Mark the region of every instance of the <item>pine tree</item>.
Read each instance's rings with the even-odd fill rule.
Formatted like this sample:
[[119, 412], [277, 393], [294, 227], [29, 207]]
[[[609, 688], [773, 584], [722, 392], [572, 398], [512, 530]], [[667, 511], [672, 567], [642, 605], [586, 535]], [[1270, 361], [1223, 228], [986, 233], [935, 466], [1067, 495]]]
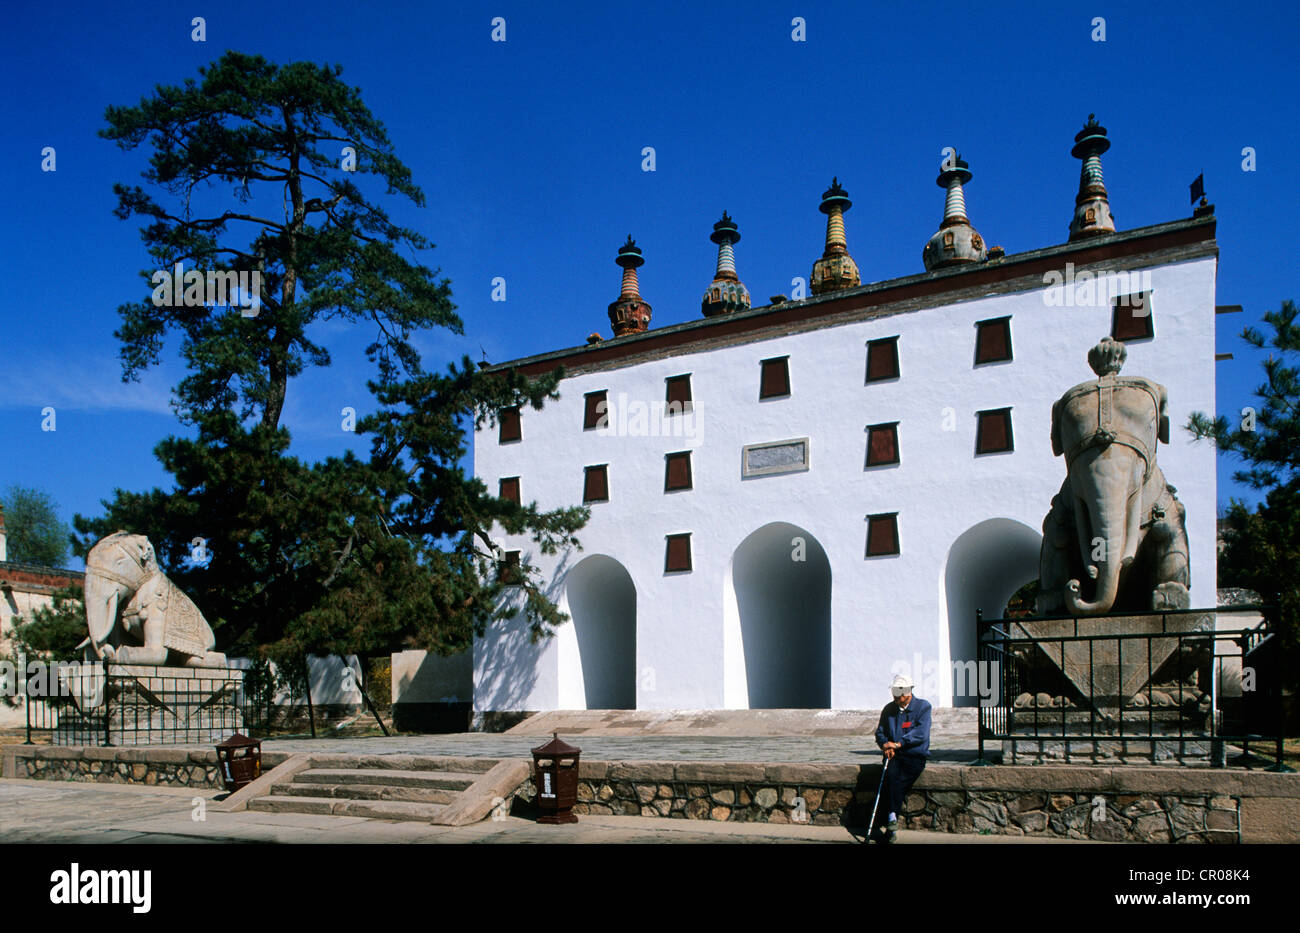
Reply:
[[41, 659], [56, 661], [69, 661], [78, 659], [77, 647], [86, 637], [85, 609], [82, 585], [71, 584], [53, 591], [50, 604], [37, 607], [28, 618], [15, 618], [10, 648], [11, 656], [30, 660]]
[[[135, 493], [118, 489], [100, 519], [76, 518], [79, 554], [119, 527], [150, 536], [163, 567], [192, 596], [218, 632], [219, 647], [295, 664], [306, 652], [371, 655], [409, 647], [449, 653], [465, 649], [491, 618], [508, 613], [507, 595], [496, 577], [495, 527], [530, 536], [543, 553], [571, 545], [588, 512], [580, 507], [545, 512], [499, 499], [462, 469], [468, 428], [494, 419], [501, 408], [554, 400], [561, 372], [530, 380], [516, 373], [484, 373], [466, 358], [441, 374], [427, 372], [410, 337], [437, 326], [461, 333], [448, 282], [403, 254], [432, 248], [422, 234], [393, 224], [380, 203], [366, 198], [355, 179], [372, 175], [387, 191], [422, 206], [425, 200], [379, 123], [336, 67], [273, 63], [230, 51], [182, 87], [161, 87], [135, 107], [109, 107], [103, 135], [130, 149], [149, 144], [148, 191], [116, 184], [119, 218], [143, 217], [143, 237], [158, 271], [257, 271], [265, 285], [255, 317], [228, 301], [194, 300], [147, 269], [151, 297], [119, 307], [123, 379], [132, 379], [159, 360], [166, 336], [178, 333], [189, 373], [175, 389], [176, 410], [197, 436], [167, 438], [155, 450], [176, 488]], [[368, 458], [348, 452], [310, 465], [289, 454], [290, 434], [280, 422], [291, 380], [309, 366], [329, 366], [329, 354], [312, 336], [325, 319], [375, 328], [368, 350], [379, 411], [355, 425], [372, 439]], [[564, 619], [539, 587], [537, 570], [525, 561], [521, 593], [535, 638]]]
[[1230, 451], [1243, 459], [1248, 467], [1234, 472], [1234, 479], [1266, 494], [1254, 512], [1240, 499], [1233, 499], [1226, 514], [1225, 549], [1218, 562], [1219, 586], [1241, 586], [1259, 592], [1267, 602], [1278, 600], [1285, 669], [1293, 686], [1300, 683], [1300, 555], [1300, 329], [1295, 302], [1284, 301], [1279, 310], [1267, 312], [1263, 319], [1273, 330], [1269, 337], [1253, 326], [1245, 328], [1240, 337], [1256, 348], [1274, 350], [1264, 363], [1265, 381], [1255, 391], [1260, 405], [1243, 409], [1239, 420], [1221, 416], [1215, 419], [1196, 411], [1186, 427], [1197, 438], [1211, 438], [1221, 451]]

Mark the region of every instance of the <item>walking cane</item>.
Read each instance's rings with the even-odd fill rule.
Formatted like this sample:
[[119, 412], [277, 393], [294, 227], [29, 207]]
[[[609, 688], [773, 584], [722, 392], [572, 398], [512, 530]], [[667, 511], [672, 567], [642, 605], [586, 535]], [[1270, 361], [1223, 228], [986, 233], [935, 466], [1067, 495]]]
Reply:
[[886, 774], [890, 759], [886, 757], [882, 771], [881, 778], [871, 816], [868, 826], [867, 839], [868, 843], [875, 826], [875, 820]]

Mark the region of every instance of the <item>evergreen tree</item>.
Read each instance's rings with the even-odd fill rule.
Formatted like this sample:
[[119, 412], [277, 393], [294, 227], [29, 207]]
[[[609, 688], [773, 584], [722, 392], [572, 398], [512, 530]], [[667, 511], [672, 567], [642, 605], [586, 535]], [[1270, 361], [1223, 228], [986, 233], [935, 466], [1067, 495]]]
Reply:
[[9, 654], [15, 658], [67, 661], [78, 659], [77, 647], [87, 636], [83, 590], [80, 584], [73, 584], [54, 591], [50, 605], [36, 608], [30, 618], [15, 619]]
[[[466, 358], [439, 375], [425, 370], [410, 336], [433, 327], [461, 331], [447, 282], [403, 254], [432, 247], [421, 234], [392, 224], [380, 203], [366, 198], [354, 178], [368, 175], [419, 206], [425, 201], [378, 121], [340, 77], [341, 69], [304, 63], [280, 65], [230, 51], [182, 87], [161, 87], [135, 107], [109, 107], [104, 135], [130, 150], [147, 143], [153, 151], [144, 177], [153, 192], [117, 184], [118, 217], [144, 217], [143, 238], [158, 268], [260, 272], [266, 285], [256, 317], [210, 300], [156, 302], [158, 281], [147, 269], [151, 298], [120, 306], [123, 377], [130, 380], [158, 361], [167, 334], [178, 333], [189, 373], [175, 390], [175, 408], [196, 436], [167, 438], [154, 451], [175, 481], [174, 490], [117, 491], [100, 519], [76, 518], [79, 553], [119, 527], [150, 536], [162, 566], [194, 599], [217, 630], [219, 647], [292, 663], [307, 652], [372, 655], [410, 646], [448, 653], [467, 648], [489, 619], [510, 613], [511, 595], [496, 579], [493, 525], [530, 537], [543, 553], [571, 545], [588, 512], [578, 507], [545, 512], [499, 499], [463, 470], [467, 428], [493, 421], [501, 408], [554, 400], [561, 372], [537, 379], [479, 370]], [[312, 335], [324, 319], [373, 326], [377, 335], [366, 351], [377, 370], [369, 386], [381, 408], [355, 427], [372, 438], [368, 458], [350, 452], [310, 465], [289, 454], [290, 435], [280, 421], [292, 377], [331, 360]], [[525, 559], [521, 602], [536, 638], [564, 619], [538, 586], [539, 573]]]
[[48, 493], [38, 489], [12, 485], [0, 499], [0, 509], [3, 513], [6, 536], [6, 559], [15, 562], [22, 562], [60, 568], [67, 560], [72, 530], [58, 518], [57, 505]]
[[1236, 480], [1265, 493], [1264, 501], [1252, 512], [1241, 499], [1233, 499], [1226, 514], [1225, 549], [1218, 562], [1219, 586], [1240, 586], [1258, 591], [1267, 602], [1278, 599], [1285, 669], [1294, 687], [1300, 682], [1300, 533], [1300, 329], [1295, 302], [1289, 300], [1263, 316], [1273, 333], [1268, 337], [1255, 327], [1246, 327], [1240, 336], [1255, 348], [1275, 350], [1264, 363], [1265, 381], [1256, 390], [1259, 406], [1243, 409], [1239, 419], [1193, 413], [1187, 427], [1196, 438], [1211, 438], [1221, 451], [1230, 451], [1242, 458], [1248, 466], [1233, 473]]

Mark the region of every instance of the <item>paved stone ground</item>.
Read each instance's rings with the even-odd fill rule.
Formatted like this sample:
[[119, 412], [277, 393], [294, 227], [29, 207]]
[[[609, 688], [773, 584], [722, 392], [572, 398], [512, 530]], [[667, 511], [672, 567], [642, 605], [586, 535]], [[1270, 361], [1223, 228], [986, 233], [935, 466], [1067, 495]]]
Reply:
[[[877, 763], [881, 758], [872, 736], [846, 736], [731, 737], [707, 736], [612, 736], [564, 735], [560, 737], [580, 748], [584, 757], [595, 760], [722, 761], [780, 763]], [[534, 735], [460, 733], [456, 734], [331, 739], [277, 738], [263, 741], [263, 749], [289, 753], [324, 752], [356, 754], [408, 754], [504, 758], [508, 757], [531, 758], [530, 750], [546, 740]], [[978, 747], [973, 735], [951, 734], [932, 737], [930, 764], [962, 764], [976, 759]]]
[[[762, 709], [758, 710], [560, 710], [538, 712], [508, 730], [508, 734], [547, 737], [555, 730], [564, 735], [632, 736], [636, 735], [746, 737], [775, 736], [868, 736], [875, 733], [881, 710], [809, 709]], [[968, 735], [977, 736], [978, 712], [977, 708], [940, 708], [932, 711], [932, 737]]]
[[[489, 820], [465, 827], [440, 827], [419, 823], [305, 814], [278, 814], [257, 812], [221, 813], [208, 808], [202, 822], [193, 819], [195, 797], [211, 801], [217, 792], [187, 789], [0, 779], [0, 841], [7, 843], [113, 844], [238, 843], [439, 843], [443, 844], [544, 843], [677, 843], [855, 844], [852, 836], [844, 828], [832, 827], [653, 819], [641, 817], [584, 816], [578, 824], [551, 827], [512, 817], [500, 822]], [[956, 843], [979, 844], [1056, 844], [1072, 840], [945, 834], [902, 831], [899, 844]]]

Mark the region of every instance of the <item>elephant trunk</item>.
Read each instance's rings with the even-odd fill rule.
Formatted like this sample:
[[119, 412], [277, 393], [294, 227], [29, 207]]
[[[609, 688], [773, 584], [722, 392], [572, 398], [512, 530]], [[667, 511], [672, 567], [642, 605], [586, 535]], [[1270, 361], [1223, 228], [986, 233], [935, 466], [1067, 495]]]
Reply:
[[1068, 584], [1066, 598], [1071, 614], [1078, 616], [1099, 615], [1112, 610], [1118, 594], [1121, 567], [1119, 560], [1106, 560], [1101, 562], [1101, 566], [1098, 572], [1096, 588], [1096, 599], [1090, 602], [1082, 598], [1080, 581], [1071, 579]]
[[95, 657], [100, 657], [103, 645], [112, 643], [117, 623], [118, 607], [132, 594], [129, 587], [104, 577], [88, 568], [84, 578], [84, 597], [90, 646]]
[[1131, 545], [1135, 545], [1142, 478], [1141, 465], [1127, 448], [1114, 446], [1070, 474], [1076, 495], [1076, 509], [1088, 520], [1076, 521], [1081, 549], [1089, 574], [1096, 582], [1094, 600], [1083, 599], [1080, 581], [1071, 579], [1067, 585], [1065, 600], [1071, 614], [1078, 616], [1097, 615], [1111, 611], [1116, 601], [1123, 572], [1132, 560]]

